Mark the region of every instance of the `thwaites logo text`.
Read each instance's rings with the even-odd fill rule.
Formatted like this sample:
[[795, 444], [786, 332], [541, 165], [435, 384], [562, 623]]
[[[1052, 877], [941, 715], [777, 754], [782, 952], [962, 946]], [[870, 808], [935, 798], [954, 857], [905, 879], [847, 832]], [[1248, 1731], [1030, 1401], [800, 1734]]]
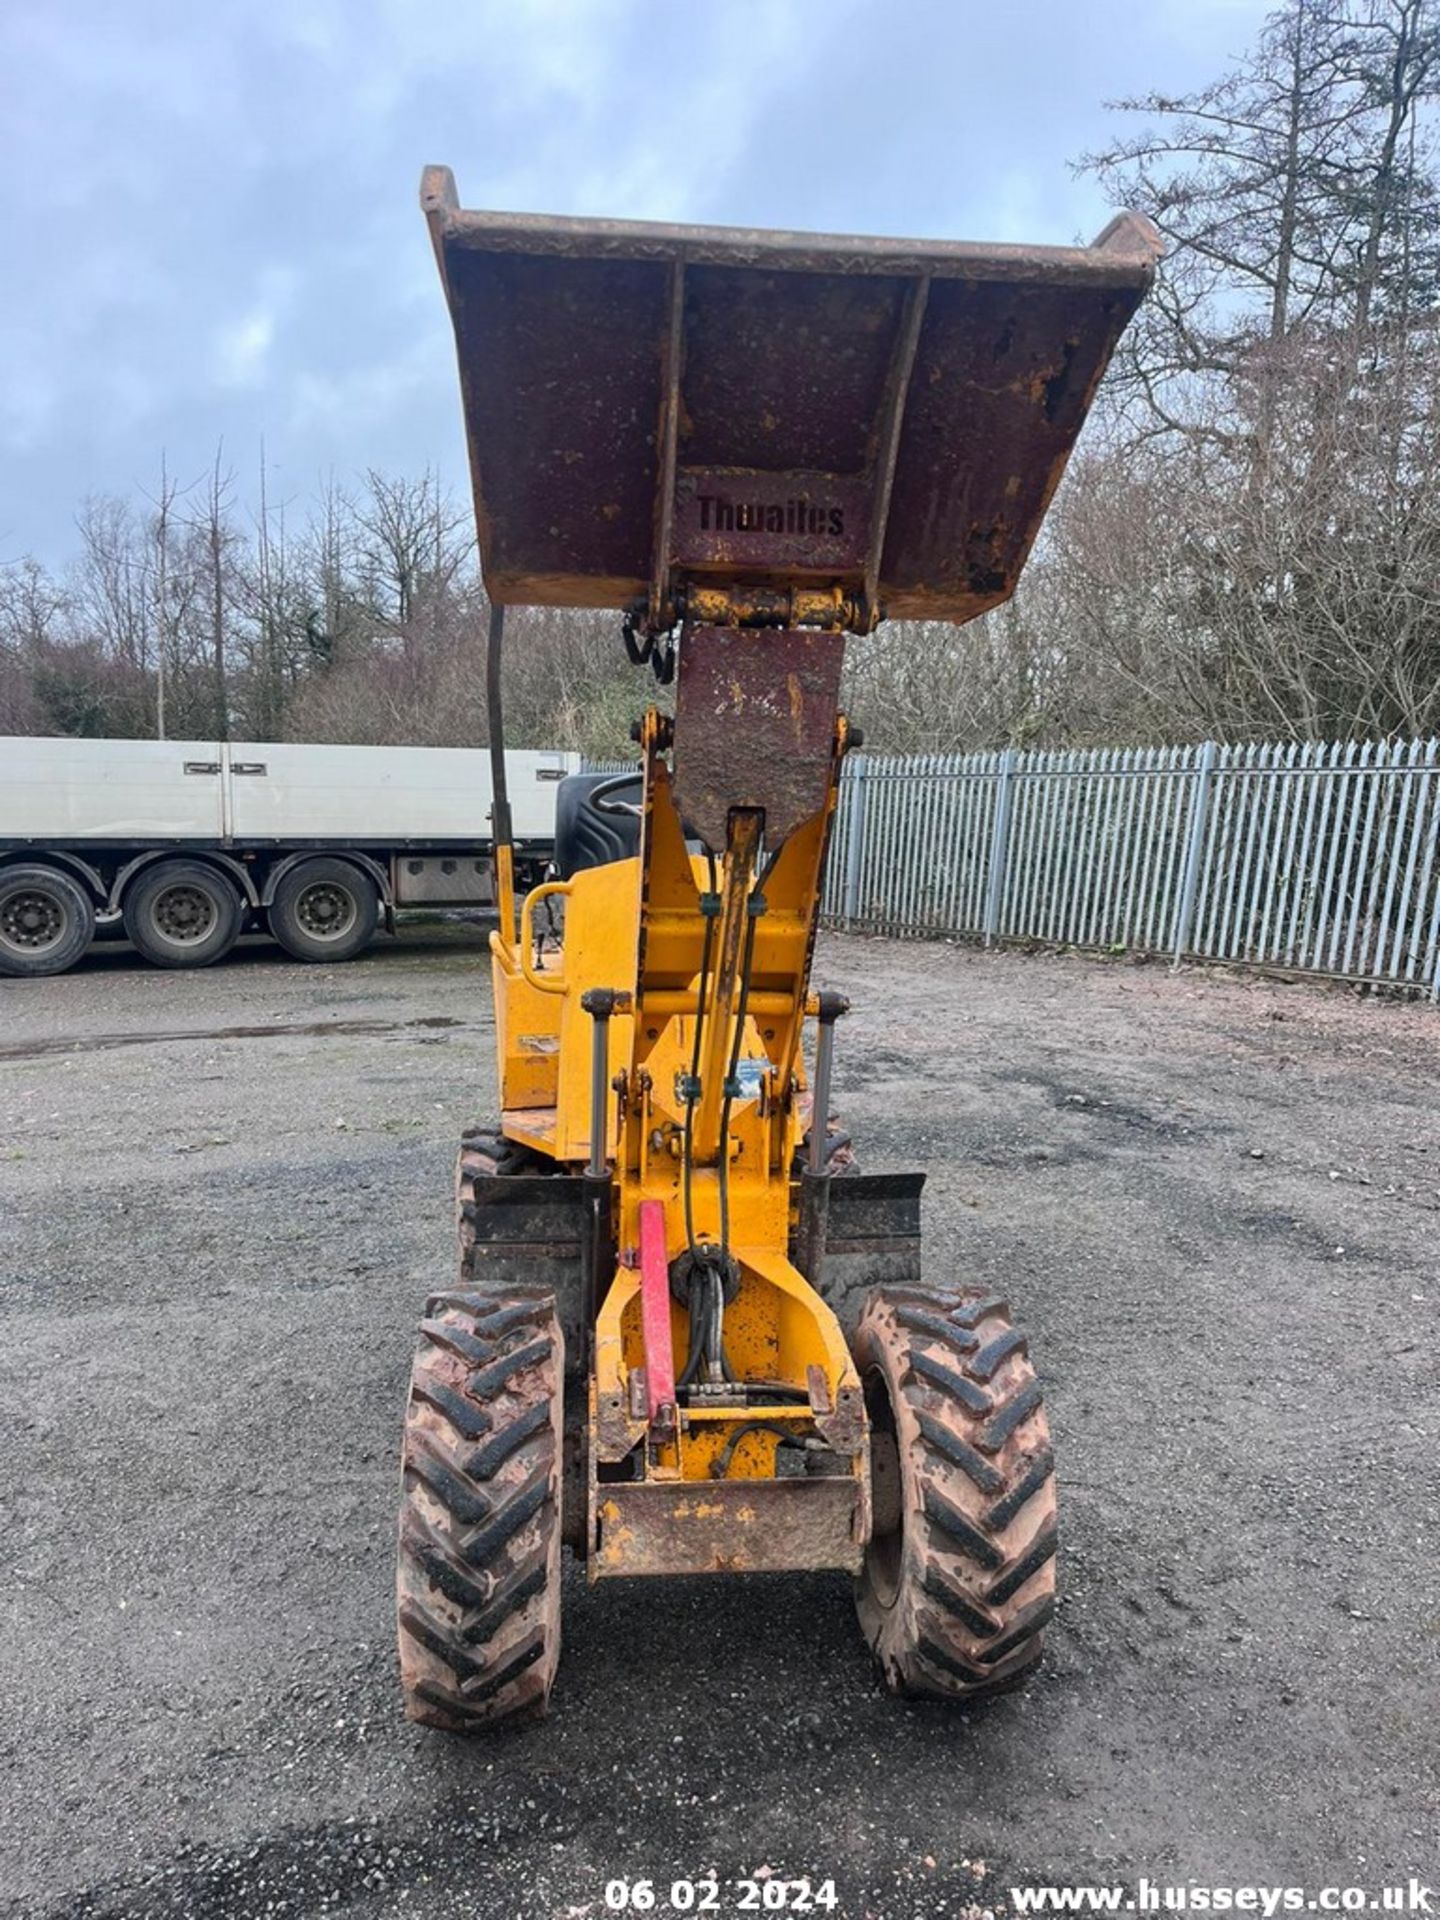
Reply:
[[845, 508], [814, 501], [803, 495], [770, 502], [752, 499], [736, 499], [718, 492], [698, 492], [694, 498], [699, 530], [708, 533], [764, 533], [839, 538], [845, 535]]

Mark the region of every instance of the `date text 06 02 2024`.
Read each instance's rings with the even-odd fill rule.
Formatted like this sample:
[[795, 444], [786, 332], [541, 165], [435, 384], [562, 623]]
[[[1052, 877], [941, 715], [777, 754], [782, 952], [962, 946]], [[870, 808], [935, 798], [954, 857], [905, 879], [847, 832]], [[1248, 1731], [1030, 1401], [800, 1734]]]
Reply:
[[605, 1909], [617, 1913], [673, 1912], [678, 1913], [768, 1912], [835, 1914], [839, 1904], [833, 1879], [792, 1878], [770, 1875], [724, 1880], [707, 1875], [674, 1880], [667, 1885], [649, 1878], [614, 1878], [607, 1882], [604, 1894]]

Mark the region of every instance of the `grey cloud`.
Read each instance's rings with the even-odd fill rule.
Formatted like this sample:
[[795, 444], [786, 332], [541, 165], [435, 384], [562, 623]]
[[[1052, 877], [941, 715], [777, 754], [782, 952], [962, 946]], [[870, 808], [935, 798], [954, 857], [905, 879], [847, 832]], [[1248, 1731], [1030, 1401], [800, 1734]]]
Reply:
[[459, 485], [464, 465], [449, 343], [415, 193], [422, 162], [452, 163], [467, 202], [553, 211], [962, 236], [1066, 240], [1099, 227], [1105, 209], [1065, 163], [1103, 133], [1102, 98], [1130, 87], [1193, 85], [1251, 35], [1262, 6], [1033, 0], [1007, 8], [953, 0], [506, 0], [503, 5], [374, 0], [205, 5], [12, 0], [0, 16], [0, 255], [7, 267], [0, 336], [0, 562], [30, 548], [54, 562], [71, 548], [73, 511], [87, 493], [126, 490], [157, 472], [162, 447], [175, 475], [204, 472], [221, 437], [247, 485], [263, 435], [279, 493], [307, 494], [320, 472], [434, 466]]

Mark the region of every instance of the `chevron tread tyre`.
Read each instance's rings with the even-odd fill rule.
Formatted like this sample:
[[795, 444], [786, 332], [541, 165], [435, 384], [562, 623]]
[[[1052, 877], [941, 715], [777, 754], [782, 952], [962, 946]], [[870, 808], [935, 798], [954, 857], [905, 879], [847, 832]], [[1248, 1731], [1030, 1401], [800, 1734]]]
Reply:
[[408, 1718], [451, 1731], [469, 1732], [545, 1712], [559, 1657], [563, 1342], [553, 1299], [546, 1291], [511, 1285], [500, 1291], [460, 1289], [431, 1297], [413, 1366], [403, 1448], [397, 1587], [397, 1618], [402, 1685]]
[[1006, 1302], [976, 1288], [946, 1298], [895, 1287], [871, 1292], [858, 1319], [853, 1345], [872, 1425], [873, 1530], [855, 1595], [861, 1624], [887, 1686], [903, 1694], [953, 1699], [977, 1699], [1013, 1684], [1041, 1658], [1043, 1629], [1055, 1609], [1056, 1504], [1053, 1457], [1040, 1393], [1023, 1334], [1012, 1325]]

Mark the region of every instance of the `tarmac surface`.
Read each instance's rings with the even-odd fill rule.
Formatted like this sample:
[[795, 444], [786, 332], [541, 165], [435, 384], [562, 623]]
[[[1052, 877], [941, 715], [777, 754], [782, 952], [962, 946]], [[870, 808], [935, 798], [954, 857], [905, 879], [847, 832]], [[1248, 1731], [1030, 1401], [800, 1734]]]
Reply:
[[565, 1654], [549, 1720], [498, 1740], [466, 1743], [400, 1718], [391, 1611], [397, 1448], [414, 1325], [426, 1291], [451, 1275], [450, 1178], [460, 1126], [493, 1110], [489, 976], [474, 932], [411, 931], [347, 968], [307, 969], [254, 942], [213, 972], [162, 975], [115, 946], [58, 980], [0, 983], [0, 1408], [6, 1465], [0, 1545], [0, 1912], [33, 1920], [309, 1915], [599, 1919], [612, 1881], [653, 1880], [661, 1915], [713, 1873], [716, 1913], [777, 1909], [767, 1882], [832, 1879], [844, 1920], [1011, 1914], [1011, 1884], [1152, 1882], [1380, 1889], [1440, 1880], [1440, 1011], [1312, 985], [1290, 986], [1065, 956], [1026, 956], [830, 937], [816, 971], [856, 1004], [840, 1031], [836, 1094], [867, 1170], [925, 1165], [927, 1271], [1003, 1288], [1031, 1333], [1059, 1452], [1063, 1598], [1044, 1668], [1018, 1692], [972, 1713], [898, 1702], [876, 1688], [842, 1576], [598, 1585], [566, 1567]]

